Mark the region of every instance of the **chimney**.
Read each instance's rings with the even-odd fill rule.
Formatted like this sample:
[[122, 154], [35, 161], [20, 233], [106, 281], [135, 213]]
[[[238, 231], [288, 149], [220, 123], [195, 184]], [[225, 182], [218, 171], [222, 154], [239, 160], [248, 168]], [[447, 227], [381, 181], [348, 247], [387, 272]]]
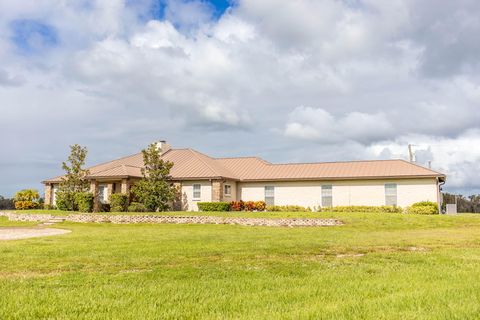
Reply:
[[160, 151], [162, 154], [168, 151], [171, 147], [165, 140], [161, 140], [157, 142], [156, 143], [157, 147]]

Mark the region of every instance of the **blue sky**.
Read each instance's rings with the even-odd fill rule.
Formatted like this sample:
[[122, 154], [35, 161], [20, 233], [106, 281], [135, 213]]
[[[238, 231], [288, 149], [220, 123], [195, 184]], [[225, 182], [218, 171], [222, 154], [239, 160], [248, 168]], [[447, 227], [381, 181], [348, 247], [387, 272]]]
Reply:
[[480, 45], [475, 36], [480, 33], [480, 3], [467, 0], [438, 4], [437, 0], [415, 1], [382, 1], [240, 0], [236, 1], [168, 0], [75, 0], [64, 2], [49, 0], [38, 2], [3, 0], [0, 4], [0, 140], [0, 195], [10, 196], [22, 188], [41, 188], [41, 180], [61, 174], [61, 162], [67, 158], [69, 145], [77, 143], [89, 147], [88, 164], [94, 164], [137, 152], [153, 141], [166, 139], [175, 147], [189, 147], [214, 156], [240, 156], [257, 155], [273, 162], [296, 162], [408, 158], [408, 144], [414, 144], [417, 162], [448, 174], [446, 190], [468, 194], [480, 191], [480, 136], [480, 64], [477, 59]]

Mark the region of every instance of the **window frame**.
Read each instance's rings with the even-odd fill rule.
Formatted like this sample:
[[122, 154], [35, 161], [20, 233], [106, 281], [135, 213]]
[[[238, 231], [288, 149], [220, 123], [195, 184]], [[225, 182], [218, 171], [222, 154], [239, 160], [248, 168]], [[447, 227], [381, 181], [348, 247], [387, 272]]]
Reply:
[[[231, 197], [232, 193], [232, 186], [229, 184], [224, 184], [224, 188], [223, 186], [224, 190], [223, 190], [224, 192], [224, 196]], [[227, 187], [229, 190], [228, 194], [227, 192]]]
[[329, 184], [326, 184], [321, 186], [321, 207], [324, 207], [329, 208], [333, 207], [333, 185]]
[[[98, 185], [98, 199], [100, 203], [104, 204], [108, 202], [108, 199], [106, 199], [108, 191], [108, 186], [104, 184], [100, 184], [102, 185]], [[101, 194], [100, 191], [100, 190], [102, 190]]]
[[[198, 183], [194, 183], [192, 186], [192, 200], [197, 201], [201, 200], [201, 187], [202, 185]], [[198, 196], [197, 197], [195, 196], [196, 192], [198, 192]], [[196, 189], [196, 186], [198, 186], [198, 190], [194, 190]]]
[[[275, 205], [275, 186], [267, 185], [269, 186], [264, 186], [264, 200], [266, 204], [266, 205], [273, 206]], [[267, 190], [271, 191], [271, 196], [270, 193], [267, 195]]]

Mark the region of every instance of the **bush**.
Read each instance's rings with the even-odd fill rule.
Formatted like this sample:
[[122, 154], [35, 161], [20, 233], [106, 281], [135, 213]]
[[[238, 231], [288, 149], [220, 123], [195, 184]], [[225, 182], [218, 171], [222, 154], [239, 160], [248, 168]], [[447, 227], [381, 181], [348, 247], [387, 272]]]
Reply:
[[40, 204], [38, 202], [30, 201], [15, 201], [15, 209], [18, 210], [27, 210], [36, 209], [40, 208]]
[[110, 195], [110, 208], [112, 212], [125, 212], [128, 210], [129, 198], [127, 194], [117, 193]]
[[310, 208], [306, 208], [302, 206], [295, 205], [277, 206], [273, 205], [275, 206], [266, 206], [266, 211], [281, 212], [308, 212], [312, 210]]
[[320, 209], [320, 211], [327, 212], [352, 212], [373, 213], [403, 213], [403, 209], [401, 207], [391, 206], [336, 206], [334, 207], [325, 207]]
[[44, 207], [44, 210], [54, 210], [57, 208], [53, 205], [46, 204], [42, 207]]
[[216, 211], [220, 212], [229, 211], [230, 209], [230, 203], [224, 202], [201, 202], [197, 203], [199, 210], [204, 211]]
[[66, 211], [76, 211], [79, 209], [78, 208], [75, 201], [75, 195], [74, 193], [64, 192], [58, 191], [56, 194], [56, 205], [59, 210]]
[[438, 214], [438, 206], [436, 203], [428, 201], [421, 201], [423, 202], [418, 202], [413, 204], [409, 207], [407, 207], [406, 212], [409, 214], [414, 214], [429, 215]]
[[93, 210], [94, 197], [92, 193], [88, 192], [80, 192], [75, 194], [74, 198], [76, 206], [77, 206], [79, 211], [82, 212], [92, 212]]
[[18, 210], [22, 210], [37, 209], [41, 207], [40, 201], [40, 197], [38, 191], [34, 189], [25, 189], [20, 191], [19, 191], [15, 194], [14, 201], [15, 209]]
[[255, 202], [253, 201], [248, 201], [244, 202], [244, 210], [247, 211], [252, 211], [256, 210]]
[[230, 204], [230, 211], [240, 211], [244, 210], [244, 203], [241, 199], [240, 201], [232, 201]]
[[255, 210], [260, 211], [265, 211], [266, 207], [266, 203], [263, 201], [256, 201], [255, 204]]
[[132, 202], [128, 207], [128, 212], [147, 212], [147, 208], [141, 203], [136, 202]]

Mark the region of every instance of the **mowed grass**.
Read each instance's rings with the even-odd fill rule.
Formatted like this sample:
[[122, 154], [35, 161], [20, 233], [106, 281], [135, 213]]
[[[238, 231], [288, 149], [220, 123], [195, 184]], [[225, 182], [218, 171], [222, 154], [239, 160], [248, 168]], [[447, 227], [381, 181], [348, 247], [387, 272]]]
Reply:
[[[337, 217], [347, 224], [335, 227], [297, 228], [254, 227], [222, 225], [128, 225], [60, 223], [55, 226], [72, 230], [72, 233], [59, 236], [0, 242], [0, 319], [334, 319], [480, 319], [480, 215], [442, 216], [418, 216], [398, 214], [373, 214], [320, 213], [318, 217]], [[7, 223], [0, 219], [0, 227]]]

